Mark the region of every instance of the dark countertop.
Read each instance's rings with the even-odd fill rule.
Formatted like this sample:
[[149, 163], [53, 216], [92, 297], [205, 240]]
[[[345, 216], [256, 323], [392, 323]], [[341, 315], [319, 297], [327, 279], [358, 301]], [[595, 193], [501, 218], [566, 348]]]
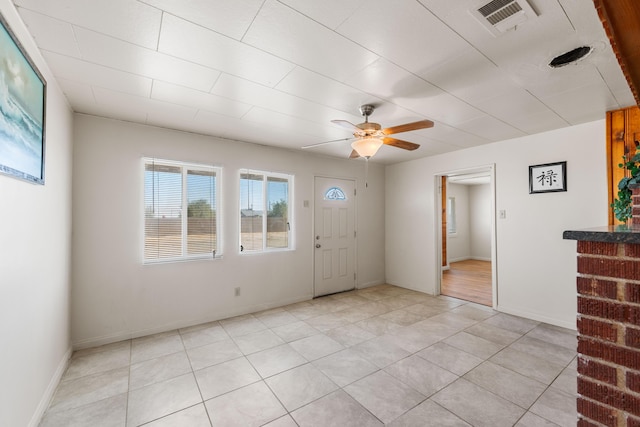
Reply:
[[632, 226], [607, 226], [578, 230], [563, 231], [563, 239], [570, 240], [590, 241], [594, 242], [617, 243], [623, 243], [640, 244], [640, 225], [636, 224]]

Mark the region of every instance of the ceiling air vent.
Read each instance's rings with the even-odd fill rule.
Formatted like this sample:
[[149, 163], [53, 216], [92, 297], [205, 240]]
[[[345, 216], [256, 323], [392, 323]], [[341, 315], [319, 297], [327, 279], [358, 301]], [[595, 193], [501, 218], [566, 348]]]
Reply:
[[470, 11], [473, 16], [486, 28], [495, 36], [499, 35], [521, 24], [529, 19], [538, 16], [526, 0], [494, 0], [487, 3], [485, 0], [477, 4], [478, 6]]
[[558, 56], [557, 56], [549, 63], [549, 67], [554, 68], [559, 68], [568, 65], [576, 63], [590, 54], [593, 50], [593, 48], [589, 46], [581, 46]]

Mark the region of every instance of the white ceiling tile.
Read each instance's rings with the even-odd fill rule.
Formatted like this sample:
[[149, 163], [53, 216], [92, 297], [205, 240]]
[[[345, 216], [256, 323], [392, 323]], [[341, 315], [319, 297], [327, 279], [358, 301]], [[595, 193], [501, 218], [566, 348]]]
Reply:
[[332, 29], [335, 29], [355, 12], [359, 7], [367, 2], [367, 0], [325, 0], [321, 1], [313, 0], [279, 0], [283, 3], [287, 5], [314, 20]]
[[501, 70], [487, 58], [474, 48], [471, 47], [458, 55], [425, 70], [419, 76], [436, 86], [472, 104], [477, 101], [507, 93], [518, 86], [512, 81], [509, 75]]
[[465, 123], [460, 124], [458, 127], [462, 130], [492, 141], [500, 141], [518, 137], [525, 136], [524, 132], [518, 130], [506, 123], [492, 117], [482, 117], [484, 118], [475, 119]]
[[32, 11], [27, 9], [19, 8], [19, 13], [40, 49], [47, 50], [69, 56], [80, 57], [80, 52], [76, 42], [75, 35], [71, 24]]
[[466, 41], [452, 31], [439, 19], [419, 3], [414, 0], [397, 0], [392, 2], [387, 0], [370, 0], [339, 27], [338, 32], [353, 40], [377, 54], [414, 73], [418, 73], [434, 65], [442, 62], [468, 49], [469, 45]]
[[205, 92], [199, 91], [181, 86], [159, 81], [154, 81], [151, 94], [151, 98], [165, 102], [202, 109], [228, 116], [240, 118], [248, 112], [251, 107], [250, 105], [238, 102], [222, 97]]
[[602, 47], [596, 44], [596, 55], [586, 58], [596, 66], [599, 73], [602, 77], [618, 102], [619, 108], [628, 107], [636, 104], [635, 100], [624, 75], [613, 51], [608, 43], [602, 43]]
[[183, 59], [269, 86], [273, 86], [295, 67], [294, 65], [260, 50], [234, 40], [170, 15], [164, 16], [158, 51]]
[[58, 77], [56, 79], [66, 97], [73, 109], [75, 104], [95, 104], [95, 98], [91, 86], [85, 83], [82, 83], [75, 80], [70, 80]]
[[119, 40], [88, 30], [77, 28], [76, 33], [78, 44], [84, 60], [107, 66], [138, 75], [185, 86], [203, 91], [209, 91], [219, 76], [221, 72], [203, 66]]
[[378, 97], [394, 101], [408, 97], [432, 96], [441, 93], [441, 90], [422, 79], [390, 62], [385, 59], [381, 58], [343, 81], [345, 83]]
[[330, 140], [351, 137], [350, 132], [341, 128], [328, 126], [325, 124], [320, 124], [277, 112], [258, 107], [254, 107], [241, 120], [248, 121], [269, 127], [278, 128], [284, 131], [288, 131], [297, 135], [302, 139], [312, 136], [325, 140]]
[[[433, 128], [396, 135], [400, 138], [422, 145], [414, 153], [384, 146], [373, 161], [385, 164], [481, 145], [494, 141], [603, 118], [606, 111], [636, 104], [600, 23], [592, 2], [579, 0], [529, 0], [541, 15], [496, 38], [468, 12], [484, 0], [322, 0], [45, 0], [13, 0], [74, 110], [85, 113], [299, 150], [301, 146], [351, 136], [350, 132], [330, 122], [334, 119], [363, 122], [357, 107], [368, 102], [377, 106], [370, 120], [386, 127], [428, 118], [436, 122]], [[585, 43], [594, 47], [594, 52], [577, 65], [551, 71], [546, 65], [553, 56]], [[303, 152], [345, 158], [351, 151], [348, 140]], [[238, 145], [251, 151], [252, 144]]]
[[[206, 126], [211, 128], [213, 132], [223, 131], [223, 137], [235, 140], [261, 144], [264, 145], [264, 141], [269, 141], [269, 145], [294, 149], [299, 150], [301, 146], [310, 143], [322, 142], [319, 139], [308, 136], [302, 137], [298, 134], [274, 127], [248, 121], [229, 118], [213, 113], [202, 110], [197, 113], [195, 120], [202, 126]], [[245, 145], [247, 151], [253, 148], [249, 145]], [[250, 165], [246, 167], [254, 167]]]
[[62, 0], [52, 1], [30, 0], [14, 0], [17, 5], [67, 22], [143, 46], [156, 49], [158, 41], [158, 35], [160, 31], [161, 11], [155, 8], [136, 1], [126, 0]]
[[524, 89], [513, 89], [498, 96], [490, 97], [478, 101], [474, 104], [478, 109], [490, 115], [503, 121], [509, 121], [514, 117], [519, 117], [536, 114], [540, 114], [548, 110], [548, 107], [539, 100]]
[[96, 102], [82, 102], [75, 101], [73, 107], [74, 111], [77, 113], [91, 115], [124, 121], [139, 123], [145, 123], [146, 121], [147, 115], [145, 111], [138, 110], [134, 108], [114, 108], [114, 106], [110, 104], [99, 104]]
[[429, 155], [443, 154], [449, 152], [461, 149], [461, 147], [445, 143], [429, 138], [423, 136], [419, 136], [413, 135], [410, 141], [421, 145], [419, 149], [430, 154]]
[[[310, 154], [326, 156], [331, 156], [346, 159], [348, 159], [353, 149], [352, 148], [349, 141], [339, 141], [335, 143], [307, 149], [301, 151], [306, 154]], [[381, 149], [374, 158], [379, 161], [386, 153]], [[351, 159], [352, 162], [362, 161], [362, 159]]]
[[56, 53], [43, 51], [43, 55], [47, 63], [50, 67], [54, 75], [61, 78], [121, 92], [124, 92], [140, 96], [150, 96], [152, 80], [103, 66], [87, 62], [74, 58], [61, 55]]
[[527, 134], [533, 134], [543, 132], [568, 126], [570, 124], [555, 112], [550, 109], [548, 109], [542, 112], [524, 115], [522, 116], [515, 116], [509, 119], [509, 123]]
[[[516, 28], [494, 37], [469, 11], [483, 2], [468, 1], [461, 3], [461, 7], [454, 7], [452, 11], [442, 16], [444, 22], [495, 63], [502, 67], [506, 66], [511, 63], [528, 62], [539, 64], [545, 59], [550, 50], [561, 48], [575, 32], [573, 27], [557, 0], [536, 0], [534, 6], [538, 16], [527, 20]], [[425, 3], [430, 3], [430, 0], [421, 0]]]
[[453, 126], [477, 118], [483, 117], [484, 113], [474, 107], [444, 91], [440, 91], [440, 93], [426, 97], [419, 96], [413, 97], [406, 97], [395, 102], [402, 106], [437, 121]]
[[605, 84], [601, 82], [566, 91], [549, 97], [544, 98], [541, 100], [564, 119], [571, 124], [579, 124], [590, 120], [590, 117], [598, 116], [604, 118], [607, 111], [615, 109], [617, 102]]
[[381, 59], [346, 80], [346, 83], [374, 95], [391, 101], [398, 106], [422, 115], [426, 118], [440, 121], [452, 125], [463, 122], [482, 116], [482, 113], [467, 103], [447, 93], [409, 72], [385, 60]]
[[107, 107], [113, 107], [117, 106], [123, 110], [127, 110], [146, 113], [147, 117], [151, 114], [158, 115], [171, 116], [176, 120], [180, 120], [186, 122], [193, 120], [198, 109], [185, 107], [174, 104], [153, 100], [149, 98], [136, 96], [101, 88], [94, 88], [94, 93], [97, 104]]
[[376, 55], [355, 43], [282, 4], [272, 0], [267, 0], [243, 40], [246, 43], [326, 76], [341, 80], [363, 68], [377, 59]]
[[599, 83], [602, 78], [596, 67], [586, 59], [578, 63], [555, 69], [545, 66], [535, 66], [527, 64], [521, 64], [517, 70], [513, 70], [514, 77], [517, 78], [521, 86], [525, 88], [535, 96], [542, 99], [581, 87]]
[[241, 102], [258, 106], [266, 109], [300, 118], [318, 123], [329, 125], [330, 121], [337, 118], [351, 121], [360, 119], [354, 115], [350, 116], [344, 112], [332, 109], [283, 92], [223, 73], [211, 92], [211, 93]]
[[238, 40], [240, 40], [253, 20], [264, 0], [183, 0], [179, 1], [171, 0], [139, 0], [142, 2], [154, 6], [171, 14]]
[[299, 96], [311, 101], [339, 110], [352, 114], [358, 110], [359, 106], [366, 104], [378, 103], [382, 102], [380, 98], [368, 94], [350, 86], [346, 85], [303, 68], [297, 67], [282, 80], [275, 88], [295, 96]]
[[466, 148], [486, 144], [492, 141], [490, 140], [450, 126], [442, 123], [435, 123], [434, 127], [420, 132], [424, 135], [434, 140], [460, 148]]

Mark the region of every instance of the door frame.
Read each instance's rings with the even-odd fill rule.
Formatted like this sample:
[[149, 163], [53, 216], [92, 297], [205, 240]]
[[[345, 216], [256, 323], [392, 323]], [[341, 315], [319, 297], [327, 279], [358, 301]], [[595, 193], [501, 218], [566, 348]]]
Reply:
[[497, 224], [495, 170], [495, 163], [485, 165], [481, 165], [468, 168], [445, 171], [434, 175], [434, 206], [435, 226], [434, 235], [436, 236], [435, 243], [435, 282], [434, 292], [436, 296], [441, 294], [442, 266], [442, 242], [444, 237], [442, 231], [442, 200], [440, 188], [443, 176], [449, 176], [471, 174], [486, 172], [490, 176], [491, 212], [491, 252], [492, 294], [492, 308], [497, 310], [498, 302], [498, 282], [497, 265], [498, 261], [497, 256]]
[[314, 244], [316, 243], [315, 238], [316, 232], [315, 228], [316, 210], [315, 199], [316, 201], [316, 178], [332, 179], [353, 181], [356, 193], [354, 207], [354, 230], [356, 234], [354, 241], [354, 271], [356, 275], [356, 279], [354, 285], [354, 290], [359, 289], [358, 256], [358, 237], [357, 233], [358, 227], [358, 197], [361, 193], [361, 190], [358, 185], [359, 181], [356, 177], [338, 176], [332, 176], [324, 174], [314, 174], [313, 176], [312, 189], [313, 187], [312, 195], [311, 230], [310, 241], [311, 249], [311, 261], [312, 267], [311, 272], [312, 294], [312, 298], [316, 298], [316, 290], [315, 275], [316, 269]]

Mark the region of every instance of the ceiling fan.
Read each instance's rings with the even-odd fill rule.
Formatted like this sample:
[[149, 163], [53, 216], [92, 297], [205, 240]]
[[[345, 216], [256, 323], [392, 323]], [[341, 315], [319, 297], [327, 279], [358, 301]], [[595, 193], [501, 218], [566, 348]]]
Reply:
[[369, 104], [365, 104], [359, 108], [361, 115], [365, 117], [365, 122], [356, 125], [344, 120], [332, 120], [331, 122], [345, 128], [354, 131], [353, 138], [347, 138], [303, 146], [302, 149], [314, 148], [320, 146], [341, 141], [351, 140], [355, 138], [351, 145], [353, 149], [349, 157], [354, 158], [363, 157], [368, 159], [374, 155], [383, 144], [407, 150], [414, 150], [419, 148], [419, 144], [414, 143], [390, 137], [388, 135], [433, 127], [434, 123], [429, 120], [425, 120], [413, 122], [382, 129], [380, 124], [368, 121], [369, 116], [374, 112], [376, 106]]

